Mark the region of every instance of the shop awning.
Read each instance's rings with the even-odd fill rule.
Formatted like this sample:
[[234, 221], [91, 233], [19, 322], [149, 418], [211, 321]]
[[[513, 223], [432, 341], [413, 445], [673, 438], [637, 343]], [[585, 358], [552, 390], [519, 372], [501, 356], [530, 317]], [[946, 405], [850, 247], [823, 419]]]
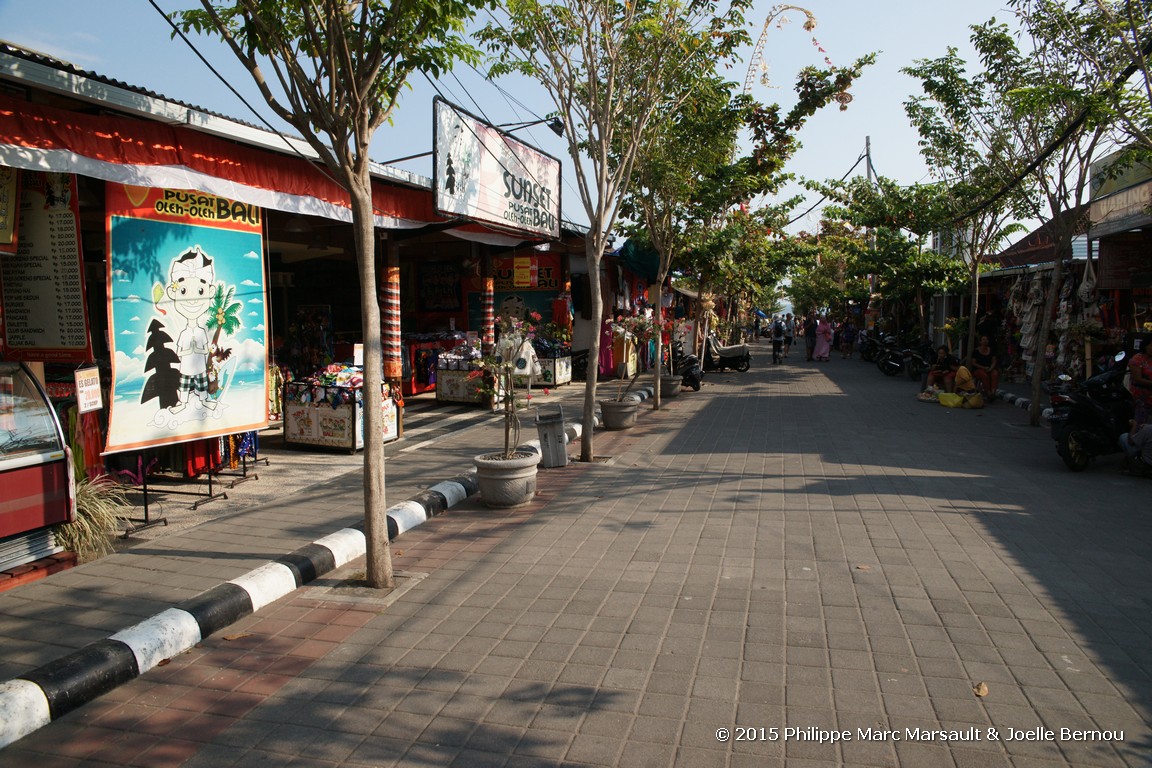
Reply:
[[[352, 221], [347, 193], [313, 162], [297, 157], [279, 156], [195, 131], [129, 118], [72, 112], [0, 95], [0, 164], [27, 170], [75, 173], [103, 180], [140, 186], [195, 190], [274, 210], [318, 216], [339, 221]], [[388, 229], [417, 228], [443, 219], [434, 213], [431, 191], [378, 182], [373, 187], [376, 227]]]

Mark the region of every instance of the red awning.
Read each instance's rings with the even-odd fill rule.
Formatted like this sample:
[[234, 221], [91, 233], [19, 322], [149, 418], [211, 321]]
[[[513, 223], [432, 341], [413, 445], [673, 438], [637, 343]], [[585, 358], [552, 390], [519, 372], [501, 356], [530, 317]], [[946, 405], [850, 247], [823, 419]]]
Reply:
[[[196, 190], [276, 210], [314, 215], [350, 222], [349, 195], [316, 165], [306, 159], [259, 150], [189, 129], [123, 117], [77, 113], [0, 95], [0, 162], [13, 168], [76, 173], [104, 180], [144, 186]], [[411, 228], [445, 220], [434, 212], [432, 191], [374, 181], [373, 190], [376, 225], [383, 228]]]

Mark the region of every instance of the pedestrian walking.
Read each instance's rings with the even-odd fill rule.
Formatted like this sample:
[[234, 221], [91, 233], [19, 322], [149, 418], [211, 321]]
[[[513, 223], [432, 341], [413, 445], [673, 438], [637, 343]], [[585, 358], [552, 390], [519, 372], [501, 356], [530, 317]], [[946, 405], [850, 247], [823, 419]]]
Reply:
[[793, 344], [796, 328], [796, 320], [791, 313], [787, 313], [784, 320], [784, 331], [783, 356], [787, 358], [792, 344]]
[[830, 352], [833, 335], [833, 330], [831, 325], [825, 317], [821, 315], [817, 319], [815, 334], [816, 338], [814, 352], [814, 358], [818, 361], [828, 361]]
[[803, 332], [806, 350], [806, 361], [814, 361], [814, 352], [816, 344], [816, 338], [817, 322], [814, 315], [810, 314], [806, 317], [803, 327]]
[[784, 330], [783, 320], [778, 316], [773, 316], [771, 330], [773, 364], [777, 364], [783, 362]]
[[845, 319], [841, 327], [840, 334], [840, 350], [842, 355], [842, 359], [849, 359], [853, 357], [854, 347], [857, 336], [857, 329], [850, 317]]

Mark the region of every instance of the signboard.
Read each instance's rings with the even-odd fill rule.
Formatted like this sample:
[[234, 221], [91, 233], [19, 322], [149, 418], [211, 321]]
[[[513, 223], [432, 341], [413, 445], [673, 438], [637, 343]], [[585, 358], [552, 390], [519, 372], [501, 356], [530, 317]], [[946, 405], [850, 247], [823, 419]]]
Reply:
[[73, 174], [24, 171], [22, 177], [17, 229], [18, 235], [15, 253], [0, 253], [0, 283], [3, 293], [5, 354], [8, 359], [80, 363], [92, 359], [88, 332], [79, 226], [79, 207], [76, 189], [76, 178]]
[[553, 253], [527, 256], [510, 256], [493, 258], [493, 267], [494, 287], [496, 291], [513, 291], [519, 289], [545, 290], [557, 292], [564, 289], [561, 268], [561, 257]]
[[1090, 165], [1090, 200], [1094, 201], [1141, 184], [1152, 179], [1152, 164], [1141, 161], [1134, 161], [1127, 165], [1118, 166], [1117, 161], [1125, 152], [1117, 151], [1095, 162]]
[[19, 197], [19, 173], [16, 169], [0, 165], [0, 253], [16, 253], [17, 224]]
[[1091, 236], [1095, 239], [1149, 225], [1150, 218], [1148, 212], [1149, 207], [1152, 203], [1152, 180], [1139, 185], [1125, 189], [1107, 197], [1095, 200], [1090, 205]]
[[107, 183], [107, 205], [109, 329], [112, 363], [109, 427], [105, 454], [251, 431], [267, 425], [267, 369], [266, 294], [262, 233], [262, 211], [258, 207], [196, 192], [146, 188]]
[[98, 368], [94, 367], [80, 368], [74, 373], [78, 412], [82, 414], [102, 410], [103, 402]]
[[545, 237], [559, 237], [560, 211], [560, 161], [513, 138], [508, 134], [437, 97], [434, 101], [434, 186], [437, 212], [444, 215], [458, 216], [508, 229]]

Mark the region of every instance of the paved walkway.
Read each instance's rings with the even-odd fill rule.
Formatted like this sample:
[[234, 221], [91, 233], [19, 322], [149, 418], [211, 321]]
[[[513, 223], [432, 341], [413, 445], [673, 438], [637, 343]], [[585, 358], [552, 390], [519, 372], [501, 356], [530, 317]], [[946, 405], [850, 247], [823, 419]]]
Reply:
[[[685, 393], [626, 433], [598, 433], [596, 451], [609, 461], [541, 472], [538, 501], [522, 509], [496, 513], [469, 499], [399, 538], [393, 545], [402, 583], [387, 598], [340, 584], [356, 563], [289, 595], [0, 752], [3, 765], [282, 766], [603, 765], [624, 766], [1147, 765], [1152, 759], [1152, 573], [1149, 481], [1127, 476], [1108, 458], [1080, 475], [1064, 470], [1044, 429], [1027, 428], [1025, 411], [1002, 404], [969, 413], [916, 402], [916, 384], [888, 378], [856, 360], [768, 365], [759, 356], [748, 374], [710, 375], [701, 394]], [[358, 519], [358, 478], [334, 475], [281, 501], [202, 523], [0, 597], [0, 667], [5, 679], [117, 630]], [[484, 424], [391, 462], [390, 486], [403, 494], [456, 474], [497, 427]]]

